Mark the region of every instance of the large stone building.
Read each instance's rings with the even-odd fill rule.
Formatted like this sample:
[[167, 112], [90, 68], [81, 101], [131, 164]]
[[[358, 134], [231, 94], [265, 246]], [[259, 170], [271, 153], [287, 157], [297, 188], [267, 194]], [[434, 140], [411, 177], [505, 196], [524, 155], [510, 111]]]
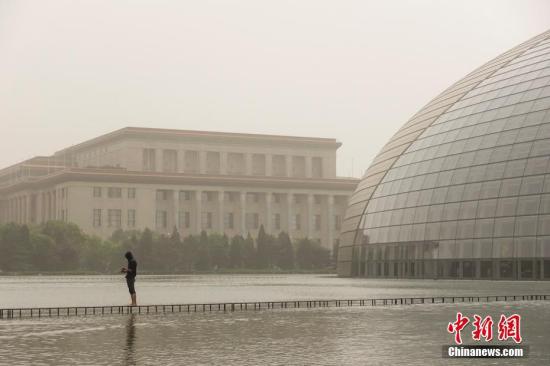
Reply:
[[292, 238], [308, 237], [318, 239], [327, 248], [332, 248], [337, 241], [348, 198], [355, 188], [358, 179], [336, 177], [336, 151], [341, 144], [334, 139], [141, 128], [128, 127], [67, 148], [47, 157], [36, 157], [0, 170], [0, 222], [39, 224], [49, 220], [61, 220], [75, 223], [88, 233], [108, 238], [118, 228], [126, 230], [150, 228], [161, 233], [169, 233], [176, 227], [182, 236], [199, 233], [203, 230], [222, 233], [232, 236], [238, 234], [255, 236], [261, 224], [268, 233], [289, 232]]
[[350, 201], [342, 231], [338, 262], [338, 274], [350, 276], [379, 277], [494, 279], [550, 279], [550, 30], [497, 57], [474, 71], [439, 95], [410, 119], [384, 147], [368, 169]]

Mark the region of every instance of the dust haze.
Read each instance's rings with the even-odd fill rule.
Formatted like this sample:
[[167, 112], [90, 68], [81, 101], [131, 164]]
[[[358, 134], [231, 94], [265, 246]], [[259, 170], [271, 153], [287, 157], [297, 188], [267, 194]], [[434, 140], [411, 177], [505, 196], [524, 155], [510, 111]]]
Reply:
[[126, 126], [131, 126], [324, 137], [336, 138], [343, 143], [338, 156], [338, 175], [359, 177], [387, 139], [415, 112], [446, 87], [483, 63], [511, 47], [547, 29], [549, 23], [550, 3], [546, 1], [503, 0], [445, 2], [434, 0], [410, 1], [215, 1], [57, 1], [39, 2], [2, 0], [0, 4], [0, 166], [4, 167], [36, 155], [48, 155], [62, 148]]

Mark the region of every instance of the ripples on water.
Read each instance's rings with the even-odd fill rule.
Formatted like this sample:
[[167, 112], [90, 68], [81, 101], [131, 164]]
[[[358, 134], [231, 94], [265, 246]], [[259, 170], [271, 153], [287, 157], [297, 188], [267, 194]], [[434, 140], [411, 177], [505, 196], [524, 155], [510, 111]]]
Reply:
[[[541, 365], [550, 364], [548, 337], [550, 333], [550, 302], [518, 302], [512, 303], [421, 305], [397, 307], [363, 308], [295, 309], [251, 312], [148, 315], [128, 315], [48, 318], [0, 321], [0, 365], [261, 365], [358, 365], [397, 364], [401, 365], [464, 364], [526, 364]], [[169, 291], [165, 298], [175, 300], [184, 295], [191, 300], [216, 298], [218, 302], [233, 298], [271, 299], [346, 296], [350, 297], [402, 295], [480, 293], [511, 293], [549, 292], [549, 283], [524, 283], [449, 281], [367, 281], [310, 276], [239, 276], [219, 281], [215, 276], [197, 276], [186, 278], [146, 278], [141, 281], [143, 297], [161, 290]], [[470, 316], [475, 313], [497, 317], [502, 313], [518, 312], [522, 315], [524, 343], [530, 346], [530, 358], [522, 360], [451, 360], [441, 358], [441, 346], [451, 343], [452, 338], [446, 331], [446, 324], [454, 319], [457, 309]], [[70, 294], [89, 289], [95, 293], [125, 291], [117, 282], [119, 278], [87, 278], [66, 279], [57, 286], [53, 278], [0, 280], [0, 302], [13, 301], [5, 298], [13, 286], [21, 288], [29, 300], [37, 297], [28, 288], [36, 289], [43, 285], [56, 295], [66, 291]], [[71, 294], [68, 300], [61, 297], [46, 300], [60, 302], [74, 300]]]

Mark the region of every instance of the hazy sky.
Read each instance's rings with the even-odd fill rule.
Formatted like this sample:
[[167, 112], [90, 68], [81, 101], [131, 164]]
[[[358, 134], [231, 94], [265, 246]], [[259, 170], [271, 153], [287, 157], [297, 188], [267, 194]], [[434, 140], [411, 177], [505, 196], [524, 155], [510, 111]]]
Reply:
[[488, 60], [550, 27], [550, 0], [482, 0], [348, 1], [344, 0], [156, 1], [0, 1], [0, 168], [36, 155], [47, 155], [67, 146], [125, 126], [192, 129], [237, 132], [283, 134], [337, 138], [343, 145], [338, 154], [339, 174], [359, 176], [384, 144], [412, 114], [445, 88]]

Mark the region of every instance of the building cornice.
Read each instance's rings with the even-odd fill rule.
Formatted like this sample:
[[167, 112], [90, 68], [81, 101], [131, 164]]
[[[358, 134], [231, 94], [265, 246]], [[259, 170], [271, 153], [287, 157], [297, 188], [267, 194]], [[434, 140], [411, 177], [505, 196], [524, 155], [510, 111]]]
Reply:
[[206, 131], [184, 130], [135, 127], [127, 127], [108, 133], [58, 151], [55, 154], [57, 155], [74, 152], [123, 138], [164, 138], [168, 139], [191, 138], [194, 140], [198, 140], [227, 142], [228, 138], [240, 143], [279, 143], [293, 145], [304, 145], [328, 147], [338, 149], [342, 144], [335, 139], [331, 138], [304, 137], [280, 135], [237, 133]]
[[217, 175], [197, 174], [129, 171], [122, 169], [69, 168], [52, 174], [22, 181], [0, 188], [0, 193], [5, 194], [28, 189], [39, 189], [43, 186], [75, 181], [80, 182], [115, 183], [140, 184], [192, 185], [215, 186], [230, 186], [235, 187], [239, 186], [256, 187], [308, 189], [323, 189], [353, 191], [356, 187], [360, 180], [355, 178], [336, 178], [332, 179], [254, 176]]

